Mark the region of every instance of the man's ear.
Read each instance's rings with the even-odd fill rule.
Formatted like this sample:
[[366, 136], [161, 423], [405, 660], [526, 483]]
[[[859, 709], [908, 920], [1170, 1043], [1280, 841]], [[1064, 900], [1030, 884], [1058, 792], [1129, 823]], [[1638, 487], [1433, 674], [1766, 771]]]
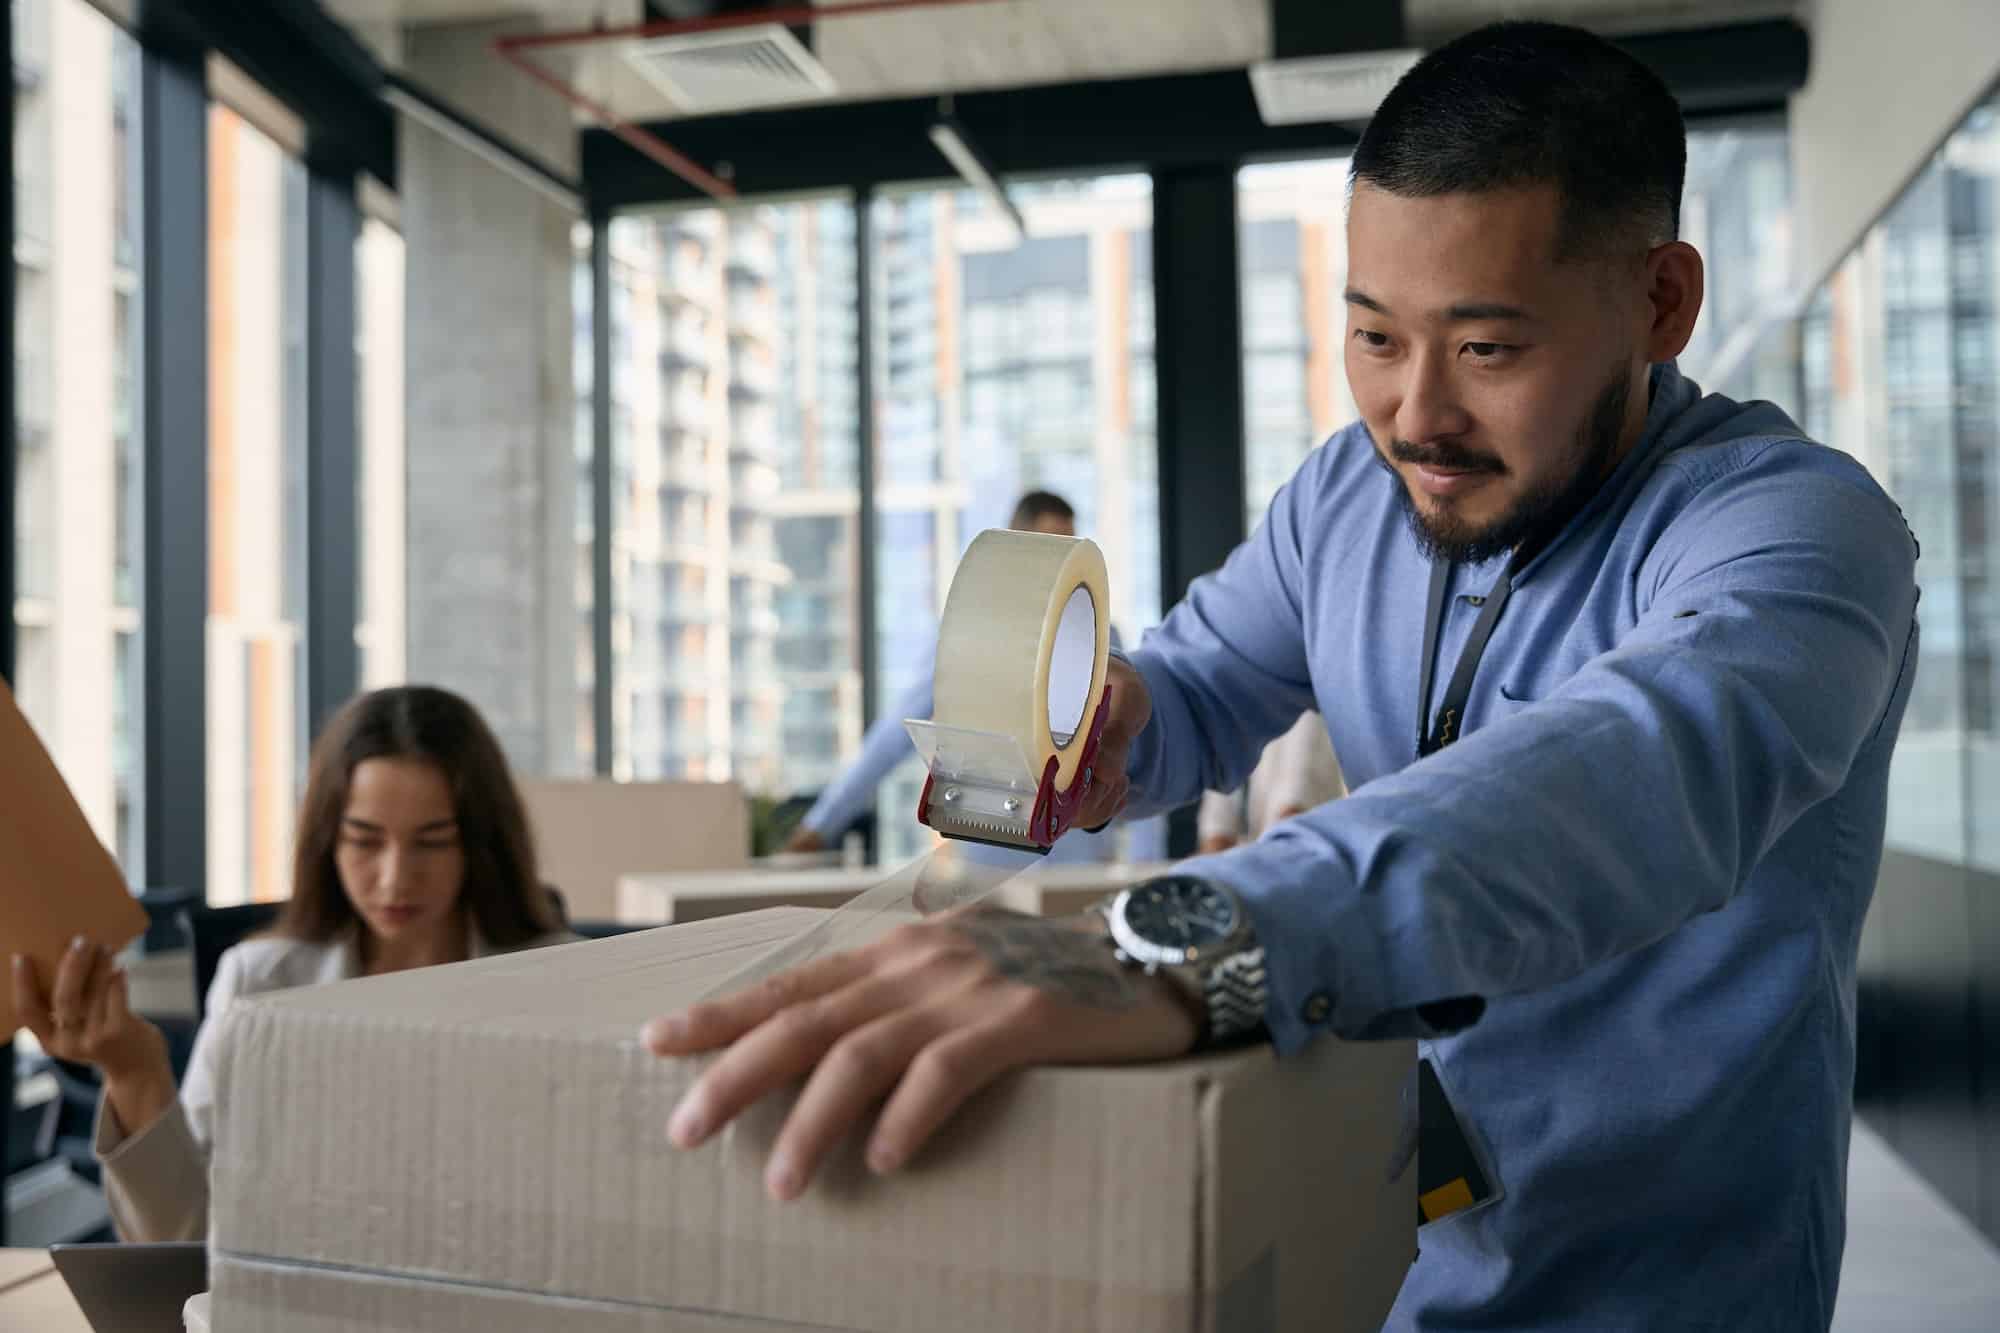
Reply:
[[1677, 240], [1655, 247], [1647, 257], [1647, 296], [1652, 318], [1649, 334], [1647, 360], [1656, 363], [1675, 359], [1690, 341], [1705, 295], [1705, 267], [1700, 254], [1691, 244]]

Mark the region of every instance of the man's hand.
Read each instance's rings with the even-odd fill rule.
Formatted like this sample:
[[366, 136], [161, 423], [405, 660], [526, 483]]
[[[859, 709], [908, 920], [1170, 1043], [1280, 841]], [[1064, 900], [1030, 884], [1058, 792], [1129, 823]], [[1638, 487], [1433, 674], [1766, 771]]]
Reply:
[[801, 823], [789, 836], [782, 849], [785, 853], [816, 853], [825, 849], [825, 841], [820, 833]]
[[805, 1076], [807, 1081], [776, 1142], [766, 1170], [766, 1190], [778, 1200], [802, 1193], [828, 1152], [874, 1106], [886, 1099], [865, 1152], [870, 1169], [885, 1174], [903, 1165], [970, 1095], [1008, 1071], [1028, 1065], [1137, 1062], [1172, 1058], [1190, 1050], [1198, 1031], [1192, 1008], [1168, 983], [1117, 963], [1095, 916], [1049, 920], [990, 908], [976, 907], [900, 928], [872, 946], [810, 962], [738, 994], [648, 1023], [643, 1040], [659, 1056], [681, 1056], [728, 1048], [684, 1096], [668, 1123], [669, 1138], [682, 1149], [700, 1145], [751, 1104]]
[[1151, 720], [1152, 708], [1149, 691], [1138, 671], [1116, 657], [1108, 661], [1106, 680], [1111, 692], [1111, 714], [1106, 720], [1094, 765], [1095, 777], [1075, 820], [1076, 827], [1095, 831], [1121, 813], [1129, 794], [1128, 766], [1130, 745]]

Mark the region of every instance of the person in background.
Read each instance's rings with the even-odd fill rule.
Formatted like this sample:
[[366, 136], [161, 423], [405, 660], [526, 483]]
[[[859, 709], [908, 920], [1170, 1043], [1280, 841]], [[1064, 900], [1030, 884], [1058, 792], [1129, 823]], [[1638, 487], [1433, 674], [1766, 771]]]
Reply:
[[1215, 854], [1261, 837], [1271, 826], [1345, 795], [1344, 779], [1323, 720], [1316, 711], [1307, 711], [1287, 732], [1266, 746], [1255, 769], [1242, 787], [1231, 793], [1211, 791], [1204, 794], [1199, 807], [1197, 828], [1200, 854]]
[[[915, 753], [903, 720], [932, 717], [934, 660], [923, 663], [918, 682], [867, 730], [859, 756], [818, 798], [784, 846], [786, 852], [807, 853], [822, 851], [869, 808], [881, 783], [901, 761]], [[1012, 530], [1076, 537], [1074, 508], [1054, 492], [1036, 490], [1021, 497], [1008, 523]], [[1080, 830], [1068, 834], [1047, 854], [1049, 863], [1070, 863], [1114, 860], [1117, 854], [1116, 839], [1109, 830], [1089, 834]], [[998, 857], [1011, 862], [1016, 854], [999, 850]], [[1018, 857], [1024, 866], [1032, 854], [1022, 852]], [[1114, 627], [1111, 639], [1116, 646], [1119, 637]], [[981, 860], [987, 852], [967, 853]]]
[[451, 962], [567, 940], [553, 896], [540, 882], [526, 813], [497, 740], [470, 704], [439, 688], [403, 687], [362, 695], [337, 713], [315, 745], [298, 825], [292, 895], [273, 929], [222, 954], [183, 1083], [177, 1096], [164, 1037], [153, 1024], [129, 1010], [127, 977], [104, 948], [77, 941], [47, 979], [19, 954], [11, 960], [15, 1008], [47, 1053], [98, 1067], [105, 1086], [94, 1139], [113, 1220], [120, 1235], [131, 1241], [199, 1240], [207, 1233], [208, 1170], [216, 1082], [216, 1022], [239, 998], [270, 991]]

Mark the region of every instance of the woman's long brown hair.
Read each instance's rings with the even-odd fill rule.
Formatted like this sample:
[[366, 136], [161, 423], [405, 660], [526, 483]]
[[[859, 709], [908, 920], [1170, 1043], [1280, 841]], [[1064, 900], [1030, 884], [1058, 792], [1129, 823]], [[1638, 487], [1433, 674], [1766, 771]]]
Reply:
[[502, 949], [517, 947], [559, 927], [552, 899], [538, 877], [535, 850], [524, 807], [499, 744], [476, 710], [459, 696], [435, 687], [409, 686], [378, 690], [350, 701], [331, 719], [314, 745], [297, 831], [292, 895], [271, 933], [321, 943], [364, 926], [340, 884], [334, 850], [354, 770], [368, 759], [391, 758], [425, 761], [439, 769], [451, 792], [466, 869], [459, 903], [487, 945]]

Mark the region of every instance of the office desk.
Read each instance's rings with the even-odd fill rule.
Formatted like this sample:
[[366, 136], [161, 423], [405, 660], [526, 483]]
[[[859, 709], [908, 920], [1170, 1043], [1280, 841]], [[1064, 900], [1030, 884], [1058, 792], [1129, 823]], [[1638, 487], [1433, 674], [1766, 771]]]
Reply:
[[194, 1018], [196, 1013], [192, 950], [183, 948], [160, 953], [132, 957], [126, 961], [131, 1008], [135, 1012], [157, 1017]]
[[5, 1249], [0, 1251], [0, 1330], [34, 1330], [38, 1333], [89, 1333], [89, 1325], [75, 1303], [65, 1282], [56, 1272], [45, 1250]]

